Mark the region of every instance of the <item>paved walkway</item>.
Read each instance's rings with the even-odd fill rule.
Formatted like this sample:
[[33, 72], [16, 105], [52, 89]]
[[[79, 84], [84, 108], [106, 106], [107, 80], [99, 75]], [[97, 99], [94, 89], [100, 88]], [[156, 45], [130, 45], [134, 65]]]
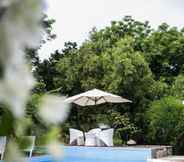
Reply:
[[148, 162], [184, 162], [184, 156], [167, 156], [169, 157], [165, 157], [157, 159], [149, 159]]

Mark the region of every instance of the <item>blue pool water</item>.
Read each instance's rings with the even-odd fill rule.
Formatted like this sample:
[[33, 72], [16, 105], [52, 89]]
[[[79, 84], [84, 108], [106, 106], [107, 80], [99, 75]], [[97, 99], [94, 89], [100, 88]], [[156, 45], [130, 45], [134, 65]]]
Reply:
[[[64, 149], [64, 159], [60, 160], [60, 162], [146, 162], [147, 157], [148, 158], [151, 158], [151, 149], [149, 148], [141, 148], [113, 147], [79, 147], [69, 146], [65, 146]], [[39, 157], [34, 157], [29, 160], [29, 162], [54, 162], [53, 158], [50, 156], [41, 156]]]

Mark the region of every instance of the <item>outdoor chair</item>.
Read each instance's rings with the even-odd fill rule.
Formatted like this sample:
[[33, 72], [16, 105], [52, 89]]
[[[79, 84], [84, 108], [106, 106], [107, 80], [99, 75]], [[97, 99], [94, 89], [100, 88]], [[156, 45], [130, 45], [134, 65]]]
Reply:
[[105, 146], [113, 146], [113, 139], [114, 129], [112, 128], [110, 129], [103, 130], [99, 133], [98, 137], [99, 141], [98, 139], [97, 144], [102, 146], [103, 145], [105, 144]]
[[97, 135], [101, 132], [101, 129], [99, 128], [96, 128], [92, 129], [86, 133], [89, 133]]
[[36, 136], [25, 136], [22, 138], [24, 138], [29, 141], [29, 145], [23, 150], [25, 153], [28, 153], [28, 157], [32, 157], [32, 155], [34, 148], [35, 144]]
[[113, 136], [114, 130], [113, 128], [109, 129], [102, 130], [98, 128], [96, 128], [89, 131], [90, 132], [85, 133], [85, 146], [113, 146]]
[[75, 129], [71, 128], [69, 129], [70, 139], [70, 143], [69, 141], [70, 145], [84, 145], [84, 135], [82, 131]]
[[0, 139], [0, 157], [1, 155], [0, 160], [2, 160], [3, 159], [6, 146], [6, 136], [1, 136]]
[[85, 134], [85, 146], [97, 146], [98, 137], [101, 131], [101, 129], [99, 128], [96, 128], [92, 129], [86, 133]]
[[85, 146], [97, 146], [97, 136], [95, 134], [89, 133], [85, 133]]

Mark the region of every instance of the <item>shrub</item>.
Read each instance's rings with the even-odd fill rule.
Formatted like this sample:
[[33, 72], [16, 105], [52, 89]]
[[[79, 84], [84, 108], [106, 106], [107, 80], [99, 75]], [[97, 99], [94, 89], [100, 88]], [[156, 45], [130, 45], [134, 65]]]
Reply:
[[181, 101], [173, 97], [165, 97], [159, 100], [151, 102], [150, 108], [147, 113], [147, 116], [149, 123], [148, 131], [149, 129], [148, 136], [149, 142], [153, 144], [157, 144], [170, 145], [174, 146], [175, 152], [177, 153], [181, 153], [184, 148], [184, 139], [182, 138], [184, 135], [184, 106]]

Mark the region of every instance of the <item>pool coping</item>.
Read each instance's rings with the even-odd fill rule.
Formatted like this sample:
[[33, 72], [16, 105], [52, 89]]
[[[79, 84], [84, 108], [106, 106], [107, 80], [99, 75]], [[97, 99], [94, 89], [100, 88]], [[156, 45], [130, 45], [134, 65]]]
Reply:
[[[127, 146], [118, 146], [106, 147], [86, 146], [75, 146], [63, 145], [60, 147], [67, 148], [65, 149], [70, 148], [78, 148], [82, 149], [82, 148], [86, 149], [90, 148], [99, 149], [103, 148], [105, 150], [127, 150], [136, 151], [149, 150], [151, 153], [151, 157], [154, 158], [159, 158], [168, 156], [172, 155], [172, 146], [156, 145], [143, 145]], [[42, 147], [36, 147], [39, 148], [44, 148]]]
[[[86, 149], [92, 148], [90, 149], [101, 149], [103, 148], [103, 151], [107, 150], [111, 150], [115, 151], [117, 150], [136, 151], [144, 151], [146, 150], [150, 152], [150, 157], [146, 157], [149, 159], [157, 159], [171, 155], [172, 152], [171, 151], [172, 147], [171, 146], [167, 146], [151, 145], [143, 145], [131, 146], [127, 146], [119, 147], [121, 146], [110, 147], [100, 147], [82, 146], [67, 146], [61, 145], [61, 148], [67, 149], [71, 148]], [[35, 162], [39, 161], [40, 162], [44, 162], [44, 159], [48, 159], [53, 160], [53, 156], [51, 155], [46, 154], [42, 155], [33, 156], [30, 158], [26, 158], [27, 162]], [[4, 162], [2, 161], [0, 160], [0, 162]]]

